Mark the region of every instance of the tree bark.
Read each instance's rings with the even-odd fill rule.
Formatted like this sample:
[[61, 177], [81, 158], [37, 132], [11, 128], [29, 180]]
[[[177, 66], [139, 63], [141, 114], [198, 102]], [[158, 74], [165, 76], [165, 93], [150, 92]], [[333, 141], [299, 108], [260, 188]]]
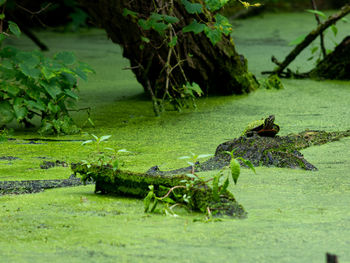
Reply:
[[[136, 19], [129, 15], [123, 16], [124, 7], [138, 13], [139, 18], [147, 19], [153, 11], [162, 5], [166, 7], [158, 10], [161, 14], [168, 11], [168, 3], [173, 1], [121, 0], [104, 0], [100, 1], [88, 0], [79, 0], [80, 4], [88, 11], [98, 25], [105, 29], [112, 41], [122, 46], [123, 50], [123, 56], [130, 60], [130, 67], [146, 92], [157, 97], [163, 97], [165, 92], [175, 97], [179, 95], [178, 91], [187, 82], [196, 82], [206, 94], [240, 94], [249, 92], [257, 88], [258, 84], [254, 76], [247, 69], [247, 60], [236, 52], [232, 39], [224, 36], [214, 47], [204, 33], [195, 34], [191, 33], [183, 33], [181, 29], [191, 23], [192, 19], [200, 16], [188, 14], [180, 0], [174, 0], [174, 5], [171, 9], [172, 14], [181, 20], [173, 25], [174, 33], [178, 37], [174, 52], [170, 54], [171, 75], [169, 75], [169, 64], [167, 63], [169, 55], [169, 48], [162, 35], [153, 30], [143, 30], [138, 24]], [[141, 36], [147, 37], [150, 41], [149, 43], [143, 42]]]

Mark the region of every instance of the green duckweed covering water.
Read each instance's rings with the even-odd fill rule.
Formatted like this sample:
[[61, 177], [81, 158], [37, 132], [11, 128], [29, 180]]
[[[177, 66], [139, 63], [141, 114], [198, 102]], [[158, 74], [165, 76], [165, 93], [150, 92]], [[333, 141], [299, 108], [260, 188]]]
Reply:
[[[229, 188], [248, 212], [248, 218], [244, 220], [225, 220], [213, 223], [192, 222], [203, 215], [181, 212], [178, 218], [144, 214], [142, 201], [126, 198], [95, 195], [93, 186], [50, 190], [39, 194], [0, 197], [0, 262], [212, 262], [323, 262], [327, 251], [339, 255], [340, 262], [350, 262], [350, 161], [350, 138], [338, 142], [312, 147], [302, 151], [308, 161], [320, 169], [315, 172], [273, 168], [258, 168], [256, 176], [249, 170], [243, 169], [237, 185]], [[350, 129], [349, 113], [350, 83], [337, 81], [283, 80], [286, 89], [279, 91], [260, 90], [249, 95], [205, 98], [198, 101], [198, 109], [194, 111], [168, 112], [159, 118], [154, 117], [150, 101], [144, 98], [141, 87], [130, 72], [121, 69], [129, 64], [121, 55], [121, 49], [109, 42], [100, 30], [78, 34], [40, 33], [53, 52], [63, 50], [74, 50], [78, 57], [92, 66], [97, 72], [86, 82], [80, 82], [81, 94], [80, 107], [91, 106], [96, 128], [87, 127], [82, 130], [99, 135], [114, 135], [106, 145], [110, 147], [125, 148], [132, 152], [122, 157], [127, 168], [134, 171], [142, 172], [154, 165], [162, 165], [162, 170], [183, 167], [185, 162], [176, 158], [190, 153], [214, 153], [216, 146], [229, 139], [239, 136], [246, 125], [253, 120], [275, 114], [283, 135], [308, 129], [320, 129], [330, 131]], [[260, 71], [274, 68], [269, 61], [272, 54], [282, 59], [291, 48], [285, 44], [313, 28], [313, 17], [308, 14], [273, 14], [237, 22], [234, 35], [239, 51], [248, 57], [250, 69], [260, 77]], [[71, 162], [85, 158], [89, 150], [78, 142], [59, 142], [34, 145], [28, 144], [18, 144], [24, 141], [11, 141], [0, 145], [0, 156], [17, 156], [20, 160], [0, 161], [0, 180], [17, 180], [67, 178], [71, 173], [69, 169], [60, 167], [46, 170], [39, 169], [43, 157]], [[291, 67], [307, 70], [312, 65], [303, 63], [308, 55], [306, 51]], [[17, 130], [13, 138], [32, 138], [38, 135]], [[34, 48], [29, 41], [22, 39], [15, 44], [28, 49]], [[85, 122], [85, 115], [81, 113], [73, 115], [79, 124]], [[65, 136], [63, 139], [88, 139], [87, 135]], [[349, 25], [339, 24], [340, 34], [344, 34]], [[208, 178], [213, 174], [205, 173]]]

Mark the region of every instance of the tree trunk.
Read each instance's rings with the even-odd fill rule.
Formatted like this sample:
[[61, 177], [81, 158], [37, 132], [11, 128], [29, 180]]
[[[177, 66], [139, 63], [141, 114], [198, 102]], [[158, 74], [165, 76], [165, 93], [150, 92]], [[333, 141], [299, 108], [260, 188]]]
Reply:
[[[256, 79], [247, 69], [247, 62], [245, 58], [237, 53], [231, 38], [223, 36], [222, 40], [213, 46], [204, 33], [195, 34], [191, 33], [183, 33], [181, 29], [185, 26], [190, 24], [193, 18], [198, 19], [199, 15], [190, 15], [185, 9], [180, 0], [168, 1], [128, 0], [104, 0], [100, 1], [90, 0], [78, 0], [81, 4], [90, 14], [99, 26], [105, 29], [112, 41], [122, 46], [123, 50], [123, 56], [130, 60], [130, 67], [136, 76], [137, 80], [143, 85], [145, 91], [156, 97], [162, 97], [168, 94], [175, 97], [179, 96], [178, 92], [186, 82], [199, 84], [205, 94], [240, 94], [250, 92], [258, 87]], [[139, 18], [147, 19], [152, 12], [156, 12], [155, 8], [162, 14], [171, 14], [180, 20], [173, 25], [173, 35], [178, 37], [174, 52], [169, 54], [169, 47], [160, 34], [153, 30], [144, 30], [137, 24]], [[138, 13], [138, 18], [129, 15], [123, 16], [124, 8]], [[141, 36], [150, 39], [149, 43], [142, 41]], [[173, 8], [168, 7], [170, 2], [174, 4]], [[159, 8], [163, 5], [163, 10]]]
[[336, 79], [345, 80], [350, 80], [350, 36], [347, 36], [335, 49], [332, 53], [328, 54], [312, 71], [308, 73], [311, 78]]

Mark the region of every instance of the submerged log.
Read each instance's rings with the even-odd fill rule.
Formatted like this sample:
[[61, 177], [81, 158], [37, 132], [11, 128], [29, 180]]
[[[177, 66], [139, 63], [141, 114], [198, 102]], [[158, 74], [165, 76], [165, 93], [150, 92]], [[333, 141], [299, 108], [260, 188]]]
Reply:
[[[215, 156], [205, 162], [195, 164], [195, 172], [211, 170], [219, 170], [230, 163], [231, 157], [226, 151], [233, 152], [235, 158], [240, 157], [250, 161], [255, 166], [261, 166], [299, 169], [312, 170], [318, 170], [315, 166], [306, 160], [300, 151], [301, 150], [314, 145], [321, 145], [329, 142], [336, 141], [344, 137], [350, 136], [350, 130], [337, 132], [331, 132], [311, 130], [306, 130], [297, 134], [290, 134], [285, 136], [265, 137], [256, 135], [257, 133], [250, 137], [244, 135], [240, 137], [223, 143], [218, 146], [215, 152]], [[187, 167], [169, 171], [160, 171], [157, 167], [153, 167], [147, 172], [161, 175], [185, 173], [191, 171], [192, 167]], [[239, 160], [243, 166], [245, 164]]]
[[59, 188], [64, 187], [69, 187], [83, 185], [83, 183], [80, 178], [72, 178], [66, 179], [41, 180], [36, 180], [14, 181], [0, 181], [0, 195], [15, 194], [28, 194], [41, 192], [47, 189]]
[[[163, 175], [135, 173], [121, 170], [114, 171], [110, 166], [88, 166], [84, 164], [76, 164], [72, 166], [72, 172], [81, 174], [83, 181], [92, 179], [96, 184], [95, 189], [95, 193], [110, 194], [121, 196], [128, 196], [140, 198], [145, 198], [150, 190], [148, 186], [153, 185], [156, 196], [161, 197], [166, 195], [172, 187], [178, 186], [175, 190], [171, 192], [169, 196], [177, 203], [181, 203], [190, 209], [196, 211], [206, 212], [208, 210], [217, 215], [226, 215], [238, 218], [244, 218], [246, 215], [244, 208], [237, 202], [232, 194], [227, 190], [219, 196], [219, 200], [215, 200], [212, 188], [203, 182], [198, 183], [191, 187], [186, 187], [186, 182], [192, 179], [185, 175], [163, 176]], [[183, 196], [185, 194], [190, 197], [190, 202], [185, 202]]]

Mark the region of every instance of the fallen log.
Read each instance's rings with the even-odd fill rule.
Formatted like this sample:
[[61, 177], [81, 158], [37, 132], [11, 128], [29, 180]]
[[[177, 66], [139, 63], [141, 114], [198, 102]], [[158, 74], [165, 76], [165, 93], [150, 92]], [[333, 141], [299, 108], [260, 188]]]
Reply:
[[[93, 180], [95, 183], [95, 193], [108, 194], [123, 196], [128, 196], [140, 198], [145, 198], [150, 190], [149, 186], [153, 185], [154, 192], [156, 196], [160, 197], [168, 195], [177, 203], [181, 204], [192, 210], [206, 213], [208, 211], [213, 214], [220, 215], [225, 215], [237, 218], [244, 218], [247, 214], [242, 206], [234, 198], [233, 194], [226, 190], [222, 192], [217, 200], [213, 191], [204, 180], [194, 184], [190, 187], [186, 186], [186, 182], [189, 182], [194, 179], [186, 175], [176, 175], [170, 176], [142, 173], [137, 173], [119, 170], [114, 171], [111, 166], [101, 166], [81, 164], [74, 164], [72, 167], [73, 173], [82, 175], [82, 181]], [[184, 196], [190, 197], [190, 201], [186, 201]]]

